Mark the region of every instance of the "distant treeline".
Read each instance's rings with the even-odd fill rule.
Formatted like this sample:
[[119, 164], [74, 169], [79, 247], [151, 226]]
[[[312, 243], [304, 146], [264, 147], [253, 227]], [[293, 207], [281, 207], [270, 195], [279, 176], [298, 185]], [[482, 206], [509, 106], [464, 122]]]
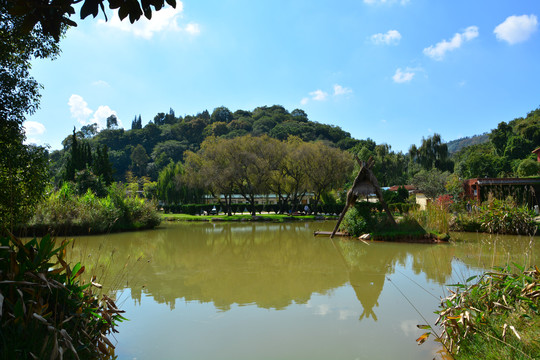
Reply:
[[[412, 184], [424, 187], [431, 194], [441, 193], [450, 173], [457, 178], [516, 176], [538, 176], [540, 169], [532, 150], [540, 144], [540, 109], [533, 110], [524, 117], [501, 123], [488, 133], [444, 143], [439, 133], [424, 139], [420, 145], [412, 144], [407, 153], [393, 152], [389, 144], [378, 144], [369, 138], [361, 140], [352, 138], [350, 134], [339, 127], [310, 121], [304, 110], [296, 109], [290, 112], [280, 105], [256, 107], [253, 111], [239, 110], [232, 112], [227, 107], [218, 107], [210, 113], [205, 110], [195, 115], [179, 116], [171, 109], [166, 113], [159, 113], [143, 127], [141, 116], [135, 116], [130, 130], [118, 128], [116, 116], [112, 115], [107, 121], [107, 128], [100, 131], [96, 124], [86, 125], [63, 140], [64, 149], [49, 154], [50, 173], [57, 188], [65, 181], [75, 182], [81, 194], [89, 188], [98, 194], [113, 181], [140, 182], [139, 190], [170, 203], [166, 195], [177, 190], [184, 193], [171, 203], [199, 203], [203, 195], [212, 193], [215, 189], [206, 180], [210, 177], [199, 174], [197, 163], [186, 164], [186, 156], [203, 161], [213, 161], [208, 155], [210, 143], [215, 155], [234, 164], [247, 156], [250, 145], [259, 160], [269, 162], [271, 152], [287, 142], [289, 147], [296, 146], [298, 150], [283, 148], [285, 152], [306, 151], [314, 154], [328, 148], [348, 152], [363, 160], [373, 157], [375, 161], [374, 172], [381, 186]], [[291, 170], [295, 165], [265, 164], [272, 167], [273, 176], [286, 169], [282, 182], [286, 183], [296, 176]], [[195, 184], [188, 184], [187, 180], [177, 181], [185, 170], [189, 170], [186, 178], [202, 180]], [[242, 193], [242, 182], [237, 182], [229, 192]], [[237, 157], [239, 144], [246, 144], [243, 157]], [[262, 143], [276, 141], [262, 154]], [[334, 183], [324, 191], [329, 191], [343, 185]], [[297, 190], [300, 194], [309, 190], [309, 184]], [[309, 164], [295, 166], [311, 172]], [[318, 147], [300, 146], [298, 142], [317, 145]], [[322, 169], [324, 161], [311, 164]], [[354, 176], [352, 172], [346, 175], [351, 182]], [[226, 155], [225, 143], [232, 150]], [[290, 156], [278, 155], [292, 161]], [[304, 158], [315, 158], [305, 153]], [[158, 181], [160, 177], [168, 180]], [[311, 175], [312, 182], [316, 173]], [[236, 180], [233, 173], [230, 178]]]

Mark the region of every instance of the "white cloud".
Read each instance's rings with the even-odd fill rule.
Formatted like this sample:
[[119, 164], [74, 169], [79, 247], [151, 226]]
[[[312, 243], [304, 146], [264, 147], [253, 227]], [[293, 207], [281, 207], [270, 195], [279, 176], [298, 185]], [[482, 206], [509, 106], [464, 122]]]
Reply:
[[[100, 129], [106, 128], [106, 119], [113, 114], [117, 116], [116, 111], [112, 110], [109, 106], [105, 105], [100, 105], [95, 112], [89, 108], [87, 103], [80, 95], [74, 94], [69, 98], [68, 104], [70, 107], [71, 116], [77, 120], [81, 125], [86, 125], [90, 124], [97, 123]], [[118, 126], [122, 127], [121, 119], [118, 119]]]
[[99, 81], [94, 81], [92, 84], [93, 86], [109, 88], [110, 86], [106, 81], [102, 80], [97, 80]]
[[323, 305], [318, 305], [314, 313], [317, 315], [325, 316], [326, 315], [330, 313], [331, 313], [331, 311], [329, 305], [325, 304], [321, 304]]
[[194, 23], [190, 23], [185, 27], [185, 31], [193, 35], [199, 34], [201, 30], [199, 24]]
[[464, 42], [469, 41], [475, 38], [479, 35], [478, 27], [474, 26], [469, 26], [464, 32], [460, 33], [456, 33], [450, 41], [444, 40], [423, 50], [424, 54], [436, 60], [442, 60], [447, 51], [452, 51], [460, 47]]
[[404, 72], [401, 68], [398, 68], [392, 78], [393, 78], [394, 82], [399, 83], [403, 83], [410, 82], [413, 78], [415, 74], [414, 69], [406, 68]]
[[131, 33], [136, 36], [151, 40], [154, 34], [164, 32], [179, 32], [184, 31], [189, 34], [195, 35], [200, 33], [200, 26], [195, 23], [190, 23], [183, 28], [178, 25], [178, 20], [182, 18], [183, 6], [182, 2], [178, 1], [175, 9], [169, 6], [165, 7], [158, 11], [153, 11], [151, 20], [147, 19], [143, 16], [133, 24], [130, 23], [128, 17], [121, 21], [116, 10], [110, 21], [98, 20], [98, 24], [104, 26]]
[[494, 30], [497, 40], [505, 41], [512, 45], [521, 42], [528, 40], [533, 33], [538, 29], [538, 20], [536, 15], [525, 15], [517, 16], [513, 15], [508, 17], [505, 21], [497, 26]]
[[305, 97], [301, 99], [301, 103], [302, 105], [306, 105], [309, 101], [309, 98]]
[[[100, 106], [99, 106], [90, 122], [88, 123], [97, 123], [99, 128], [102, 129], [106, 128], [107, 122], [107, 118], [112, 115], [117, 115], [116, 111], [112, 110], [109, 106], [104, 105]], [[121, 122], [119, 118], [118, 121], [118, 125], [119, 127], [123, 127], [123, 126]]]
[[353, 92], [352, 89], [346, 87], [340, 86], [342, 85], [335, 84], [334, 87], [334, 96], [337, 96], [350, 94]]
[[84, 124], [88, 124], [88, 119], [93, 112], [92, 110], [88, 108], [88, 105], [80, 95], [74, 94], [69, 98], [68, 104], [70, 107], [70, 112], [72, 117], [76, 119], [79, 123]]
[[400, 43], [399, 42], [401, 38], [401, 34], [396, 30], [389, 30], [388, 32], [384, 34], [382, 33], [378, 33], [371, 36], [371, 41], [375, 44], [383, 44], [387, 45], [394, 44]]
[[25, 121], [24, 124], [25, 132], [27, 136], [34, 136], [43, 134], [46, 130], [46, 129], [44, 125], [38, 122], [32, 121]]
[[346, 320], [350, 318], [356, 318], [360, 315], [357, 311], [349, 310], [339, 310], [339, 314], [338, 319], [341, 320]]
[[329, 94], [325, 92], [319, 89], [309, 93], [310, 96], [311, 94], [311, 99], [315, 101], [323, 101], [327, 99], [328, 95]]

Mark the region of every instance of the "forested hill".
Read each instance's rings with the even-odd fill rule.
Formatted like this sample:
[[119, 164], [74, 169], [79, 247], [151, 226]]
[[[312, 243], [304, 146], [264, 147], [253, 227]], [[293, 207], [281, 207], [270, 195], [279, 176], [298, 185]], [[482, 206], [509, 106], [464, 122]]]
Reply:
[[[307, 142], [319, 141], [338, 148], [351, 151], [363, 159], [373, 156], [376, 161], [375, 170], [381, 184], [387, 186], [408, 183], [420, 169], [429, 170], [434, 167], [442, 171], [456, 172], [461, 178], [509, 176], [532, 176], [540, 171], [531, 150], [540, 145], [540, 108], [528, 113], [526, 117], [500, 123], [496, 128], [483, 135], [460, 139], [443, 144], [438, 133], [424, 140], [418, 147], [413, 143], [407, 154], [393, 152], [388, 144], [377, 144], [371, 139], [361, 140], [353, 139], [350, 134], [339, 127], [310, 121], [304, 110], [296, 109], [290, 112], [280, 105], [257, 107], [253, 111], [239, 110], [232, 112], [225, 107], [217, 107], [211, 114], [206, 110], [195, 115], [176, 116], [172, 109], [167, 113], [159, 113], [143, 127], [141, 116], [134, 117], [130, 130], [118, 128], [115, 115], [107, 118], [107, 128], [98, 132], [96, 124], [83, 126], [79, 131], [74, 131], [75, 138], [80, 140], [79, 155], [73, 157], [73, 134], [64, 139], [64, 149], [50, 154], [51, 171], [58, 185], [64, 180], [73, 178], [74, 171], [91, 165], [95, 174], [105, 173], [100, 167], [114, 169], [114, 180], [125, 181], [129, 170], [136, 177], [147, 177], [155, 182], [160, 172], [171, 162], [183, 161], [186, 149], [196, 153], [206, 137], [235, 138], [250, 134], [254, 136], [267, 135], [274, 139], [284, 140], [293, 135]], [[108, 157], [110, 164], [103, 160]], [[75, 162], [81, 164], [72, 167]]]
[[448, 151], [451, 155], [466, 147], [474, 145], [479, 144], [485, 143], [489, 141], [489, 137], [488, 133], [485, 133], [481, 135], [475, 135], [471, 137], [465, 137], [450, 141], [447, 143]]
[[[290, 112], [280, 105], [256, 107], [253, 111], [239, 110], [232, 112], [227, 107], [217, 107], [211, 114], [206, 110], [195, 115], [177, 116], [172, 109], [167, 113], [159, 113], [143, 127], [141, 116], [135, 117], [129, 130], [117, 128], [117, 120], [114, 115], [107, 119], [107, 129], [98, 132], [96, 124], [84, 126], [76, 133], [77, 137], [88, 140], [93, 149], [104, 145], [108, 146], [108, 152], [117, 180], [122, 180], [126, 172], [134, 169], [134, 163], [146, 164], [146, 171], [140, 173], [155, 178], [158, 172], [171, 161], [177, 162], [183, 160], [183, 155], [186, 150], [197, 151], [205, 138], [211, 136], [233, 138], [249, 134], [255, 136], [266, 135], [283, 141], [291, 135], [297, 136], [305, 141], [322, 140], [344, 150], [350, 149], [359, 142], [348, 133], [337, 126], [323, 124], [311, 121], [303, 110], [297, 109]], [[54, 172], [59, 174], [67, 159], [67, 152], [58, 151], [51, 154]], [[64, 149], [69, 149], [72, 135], [64, 139]]]

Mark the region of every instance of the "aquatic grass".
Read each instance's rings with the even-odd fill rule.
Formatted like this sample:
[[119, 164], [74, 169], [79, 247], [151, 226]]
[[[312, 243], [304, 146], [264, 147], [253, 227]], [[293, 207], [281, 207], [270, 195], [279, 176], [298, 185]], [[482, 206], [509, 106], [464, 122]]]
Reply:
[[446, 205], [443, 203], [433, 202], [435, 203], [428, 203], [425, 210], [416, 210], [409, 213], [408, 217], [417, 221], [424, 228], [428, 231], [433, 231], [439, 234], [447, 234], [449, 231], [450, 218], [451, 216]]
[[504, 267], [499, 267], [485, 273], [481, 276], [474, 276], [467, 279], [466, 284], [475, 279], [479, 281], [473, 285], [461, 284], [449, 285], [456, 290], [450, 290], [450, 295], [442, 300], [437, 322], [443, 330], [441, 335], [445, 345], [460, 359], [475, 359], [479, 358], [492, 359], [512, 358], [517, 359], [531, 359], [537, 357], [540, 352], [540, 311], [539, 307], [540, 291], [540, 270], [535, 266], [526, 271], [522, 267], [515, 265], [517, 271], [513, 272], [510, 266]]

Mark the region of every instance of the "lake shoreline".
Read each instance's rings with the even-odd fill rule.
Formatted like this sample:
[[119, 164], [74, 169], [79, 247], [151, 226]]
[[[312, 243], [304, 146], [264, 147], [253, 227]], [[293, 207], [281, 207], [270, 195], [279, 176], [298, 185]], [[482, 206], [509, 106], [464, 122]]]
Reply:
[[285, 215], [265, 214], [261, 214], [254, 216], [250, 214], [232, 215], [233, 216], [221, 215], [199, 215], [177, 214], [161, 214], [162, 221], [175, 222], [177, 221], [182, 222], [284, 222], [307, 221], [315, 221], [336, 220], [339, 216], [331, 215]]

